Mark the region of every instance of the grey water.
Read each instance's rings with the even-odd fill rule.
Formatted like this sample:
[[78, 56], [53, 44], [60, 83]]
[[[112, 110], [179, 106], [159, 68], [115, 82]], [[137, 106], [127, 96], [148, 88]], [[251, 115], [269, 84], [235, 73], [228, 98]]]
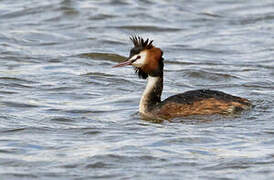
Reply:
[[[65, 180], [96, 179], [225, 179], [274, 179], [274, 8], [274, 0], [207, 0], [163, 0], [159, 1], [147, 0], [103, 0], [99, 1], [55, 0], [0, 0], [0, 179], [6, 180], [59, 179]], [[138, 103], [146, 82], [138, 78], [131, 67], [110, 68], [127, 57], [132, 44], [129, 39], [129, 35], [140, 35], [154, 40], [154, 45], [164, 50], [165, 72], [163, 99], [169, 96], [189, 90], [205, 88], [213, 89], [250, 99], [255, 106], [252, 110], [233, 116], [207, 116], [178, 118], [172, 121], [156, 122], [143, 120], [138, 113]]]

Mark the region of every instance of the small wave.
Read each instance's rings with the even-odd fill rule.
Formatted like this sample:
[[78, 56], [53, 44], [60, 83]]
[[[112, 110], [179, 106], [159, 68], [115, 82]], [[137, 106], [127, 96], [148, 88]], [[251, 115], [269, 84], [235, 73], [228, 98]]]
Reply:
[[136, 25], [130, 25], [132, 26], [128, 25], [129, 26], [124, 25], [122, 26], [116, 26], [115, 28], [130, 30], [140, 31], [149, 32], [147, 31], [154, 32], [174, 32], [181, 31], [181, 29], [172, 27], [166, 27], [152, 26]]
[[7, 101], [3, 101], [0, 103], [5, 105], [5, 106], [17, 108], [36, 108], [41, 106], [38, 105], [24, 103], [15, 102]]
[[116, 62], [120, 62], [126, 59], [124, 56], [121, 56], [117, 54], [109, 53], [82, 53], [84, 54], [80, 54], [79, 57], [90, 58], [96, 60], [108, 60]]
[[33, 81], [32, 81], [20, 78], [12, 77], [7, 77], [3, 76], [5, 77], [0, 77], [0, 82], [2, 80], [6, 82], [8, 81], [8, 82], [12, 81], [12, 82], [16, 81], [14, 82], [26, 83], [33, 84], [37, 82]]
[[184, 72], [184, 76], [197, 79], [214, 80], [221, 81], [223, 80], [238, 79], [238, 77], [228, 74], [219, 73], [215, 73], [204, 71], [198, 70], [200, 71], [191, 70]]

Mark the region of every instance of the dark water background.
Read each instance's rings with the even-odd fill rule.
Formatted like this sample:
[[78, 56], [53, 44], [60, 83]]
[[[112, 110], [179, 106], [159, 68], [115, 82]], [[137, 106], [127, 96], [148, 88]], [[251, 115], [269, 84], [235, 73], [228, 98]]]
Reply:
[[[0, 179], [8, 180], [19, 179], [64, 179], [191, 179], [274, 179], [274, 36], [274, 0], [204, 0], [164, 0], [160, 1], [146, 0], [139, 1], [123, 0], [80, 1], [66, 0], [0, 0]], [[165, 61], [165, 84], [163, 98], [191, 89], [207, 88], [219, 90], [250, 99], [256, 108], [234, 117], [196, 117], [182, 118], [172, 122], [154, 123], [141, 120], [138, 114], [138, 103], [146, 82], [137, 78], [130, 67], [118, 69], [110, 68], [127, 56], [132, 45], [128, 38], [131, 34], [137, 34], [154, 39], [155, 45], [163, 49]]]

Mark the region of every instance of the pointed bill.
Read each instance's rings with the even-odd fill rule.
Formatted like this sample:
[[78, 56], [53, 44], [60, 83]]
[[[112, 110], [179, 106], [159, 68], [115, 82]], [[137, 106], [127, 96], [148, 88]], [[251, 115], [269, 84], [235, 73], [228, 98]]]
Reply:
[[132, 64], [132, 60], [130, 58], [128, 59], [124, 62], [122, 62], [116, 65], [112, 66], [112, 68], [121, 67], [125, 66], [130, 65]]

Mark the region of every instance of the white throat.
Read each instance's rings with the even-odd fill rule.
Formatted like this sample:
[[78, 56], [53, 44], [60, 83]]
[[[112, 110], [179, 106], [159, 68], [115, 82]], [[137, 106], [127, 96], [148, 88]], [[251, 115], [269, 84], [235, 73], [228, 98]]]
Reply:
[[145, 89], [142, 95], [139, 105], [139, 112], [145, 114], [146, 114], [148, 106], [149, 96], [150, 93], [155, 89], [158, 82], [160, 78], [161, 77], [156, 77], [148, 76], [147, 84]]

